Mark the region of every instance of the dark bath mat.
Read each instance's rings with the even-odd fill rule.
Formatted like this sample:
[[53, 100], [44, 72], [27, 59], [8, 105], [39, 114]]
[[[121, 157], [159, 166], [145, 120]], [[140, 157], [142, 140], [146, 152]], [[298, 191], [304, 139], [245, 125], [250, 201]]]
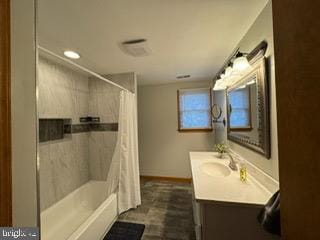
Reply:
[[113, 225], [110, 230], [105, 237], [104, 240], [140, 240], [143, 234], [146, 225], [140, 224], [116, 221]]

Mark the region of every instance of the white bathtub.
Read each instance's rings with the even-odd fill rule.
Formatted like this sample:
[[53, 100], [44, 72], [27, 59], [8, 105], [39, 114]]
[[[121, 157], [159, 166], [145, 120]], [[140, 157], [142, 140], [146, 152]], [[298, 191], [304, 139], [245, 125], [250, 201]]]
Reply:
[[74, 191], [58, 202], [41, 213], [41, 240], [97, 240], [101, 239], [109, 229], [118, 216], [117, 207], [117, 198], [116, 194], [111, 194], [107, 199], [106, 192], [106, 183], [102, 181], [90, 181]]

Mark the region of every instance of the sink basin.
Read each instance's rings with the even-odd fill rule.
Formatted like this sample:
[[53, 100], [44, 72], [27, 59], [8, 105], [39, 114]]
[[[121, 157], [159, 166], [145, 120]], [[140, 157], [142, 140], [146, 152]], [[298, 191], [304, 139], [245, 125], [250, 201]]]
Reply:
[[231, 174], [231, 170], [226, 166], [220, 163], [214, 162], [207, 162], [200, 165], [200, 167], [201, 171], [211, 176], [218, 177], [226, 177], [230, 175]]

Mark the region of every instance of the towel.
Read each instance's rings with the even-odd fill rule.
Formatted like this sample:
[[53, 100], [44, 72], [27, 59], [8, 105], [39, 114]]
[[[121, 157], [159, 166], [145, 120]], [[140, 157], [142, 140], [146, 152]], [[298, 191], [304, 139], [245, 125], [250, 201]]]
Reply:
[[281, 232], [280, 213], [280, 190], [278, 190], [271, 198], [260, 212], [258, 216], [258, 221], [267, 232], [280, 236], [281, 236]]

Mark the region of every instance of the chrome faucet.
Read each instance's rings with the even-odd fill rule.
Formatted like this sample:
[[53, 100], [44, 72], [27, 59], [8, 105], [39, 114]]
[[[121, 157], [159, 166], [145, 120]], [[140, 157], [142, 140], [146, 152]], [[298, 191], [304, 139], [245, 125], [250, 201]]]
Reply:
[[229, 155], [230, 161], [229, 166], [231, 170], [235, 171], [239, 170], [238, 169], [236, 162], [230, 153], [227, 153], [228, 157]]

